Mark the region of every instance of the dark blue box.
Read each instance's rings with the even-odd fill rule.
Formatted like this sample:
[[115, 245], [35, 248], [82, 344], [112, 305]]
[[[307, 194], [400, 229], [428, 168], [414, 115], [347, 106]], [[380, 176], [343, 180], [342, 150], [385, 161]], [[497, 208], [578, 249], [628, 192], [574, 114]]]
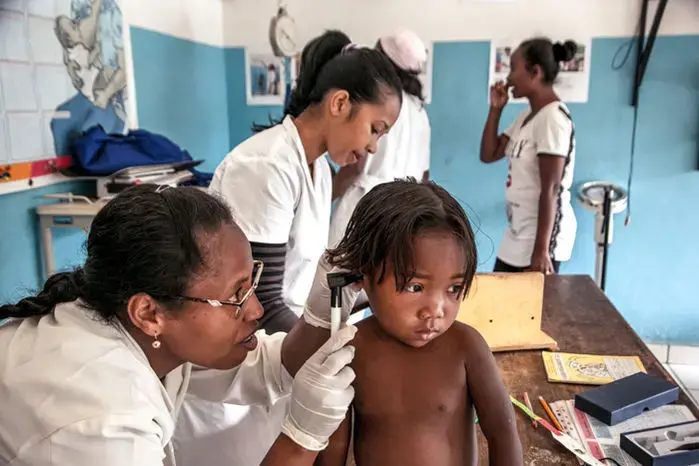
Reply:
[[580, 393], [575, 398], [575, 408], [592, 416], [604, 423], [611, 426], [636, 416], [646, 411], [665, 405], [670, 404], [678, 400], [680, 391], [677, 386], [662, 379], [640, 372], [597, 388]]
[[[699, 464], [699, 450], [691, 450], [692, 446], [699, 438], [699, 420], [636, 431], [622, 434], [620, 440], [620, 445], [623, 450], [644, 466], [683, 466], [691, 464]], [[688, 450], [671, 451], [678, 446], [689, 446]]]

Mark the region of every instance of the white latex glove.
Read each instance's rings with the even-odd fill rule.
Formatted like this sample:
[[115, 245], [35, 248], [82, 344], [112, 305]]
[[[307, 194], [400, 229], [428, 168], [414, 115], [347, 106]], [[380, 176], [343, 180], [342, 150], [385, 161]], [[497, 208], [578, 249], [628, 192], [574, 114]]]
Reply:
[[[318, 264], [313, 284], [308, 298], [305, 307], [303, 315], [305, 322], [312, 326], [328, 329], [331, 329], [331, 294], [327, 280], [327, 274], [331, 272], [337, 272], [341, 269], [331, 267], [327, 260], [326, 254], [323, 254]], [[341, 322], [344, 324], [348, 319], [355, 302], [362, 289], [355, 284], [344, 286], [342, 294], [342, 303]]]
[[356, 375], [349, 365], [355, 355], [355, 348], [346, 344], [354, 337], [357, 330], [354, 325], [347, 325], [330, 338], [315, 354], [310, 357], [297, 373], [294, 379], [287, 413], [282, 425], [282, 432], [299, 445], [308, 450], [319, 451], [326, 448], [330, 436], [334, 433], [345, 418], [348, 408], [354, 397], [354, 389], [351, 385]]

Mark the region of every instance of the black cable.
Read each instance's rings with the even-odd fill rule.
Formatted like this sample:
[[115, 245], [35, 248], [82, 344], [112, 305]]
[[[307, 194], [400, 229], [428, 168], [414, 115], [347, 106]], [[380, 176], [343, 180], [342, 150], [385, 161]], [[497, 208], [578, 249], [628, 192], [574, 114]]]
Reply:
[[625, 221], [625, 227], [630, 223], [631, 211], [631, 191], [634, 166], [635, 155], [636, 137], [638, 117], [638, 113], [639, 105], [634, 107], [634, 111], [632, 127], [632, 133], [631, 146], [629, 168], [629, 174], [627, 182], [627, 213]]
[[[637, 125], [638, 119], [638, 104], [634, 108], [632, 127], [631, 145], [629, 167], [629, 172], [627, 182], [627, 212], [625, 220], [625, 226], [630, 223], [631, 211], [631, 191], [634, 168]], [[632, 38], [621, 45], [616, 52], [612, 60], [611, 69], [615, 71], [618, 71], [626, 65], [633, 51], [637, 41], [637, 38]], [[617, 63], [619, 55], [624, 54], [623, 58]]]
[[[627, 41], [620, 46], [614, 56], [612, 60], [612, 64], [611, 66], [612, 70], [617, 71], [621, 69], [627, 62], [633, 50], [636, 40], [635, 38], [634, 38]], [[624, 57], [621, 62], [615, 65], [618, 57], [625, 47], [627, 49], [625, 53]]]

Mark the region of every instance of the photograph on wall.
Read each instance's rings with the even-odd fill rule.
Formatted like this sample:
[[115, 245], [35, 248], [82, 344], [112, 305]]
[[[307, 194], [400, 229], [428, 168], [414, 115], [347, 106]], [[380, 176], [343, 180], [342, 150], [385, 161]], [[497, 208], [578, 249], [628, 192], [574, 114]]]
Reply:
[[[578, 48], [574, 57], [569, 61], [561, 64], [561, 69], [554, 85], [555, 90], [562, 101], [569, 103], [584, 103], [588, 100], [591, 47], [591, 39], [576, 41]], [[505, 81], [511, 69], [511, 58], [520, 42], [519, 40], [504, 40], [500, 41], [492, 41], [491, 46], [488, 87], [499, 81]], [[511, 95], [510, 102], [521, 103], [527, 103], [525, 98], [514, 99]]]
[[432, 42], [426, 44], [427, 48], [427, 60], [423, 70], [419, 77], [423, 85], [423, 96], [425, 99], [425, 104], [430, 104], [432, 100], [432, 84], [433, 62], [433, 55], [434, 47]]
[[284, 62], [283, 58], [274, 56], [271, 52], [267, 53], [259, 53], [251, 52], [246, 50], [246, 81], [247, 101], [248, 105], [284, 105], [286, 90], [286, 74], [284, 70]]
[[[72, 141], [84, 131], [96, 125], [101, 125], [109, 133], [125, 133], [129, 127], [126, 58], [123, 33], [124, 27], [120, 3], [116, 0], [58, 0], [50, 2], [0, 2], [0, 29], [4, 31], [4, 43], [0, 48], [0, 88], [4, 105], [0, 106], [0, 183], [11, 183], [55, 174], [56, 169], [70, 164]], [[9, 190], [9, 184], [0, 193]]]

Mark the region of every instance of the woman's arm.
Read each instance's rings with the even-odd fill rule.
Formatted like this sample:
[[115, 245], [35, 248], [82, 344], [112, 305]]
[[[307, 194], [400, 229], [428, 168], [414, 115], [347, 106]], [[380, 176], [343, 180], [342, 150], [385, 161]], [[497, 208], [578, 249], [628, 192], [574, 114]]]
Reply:
[[498, 129], [502, 112], [502, 108], [491, 107], [483, 132], [480, 150], [480, 160], [484, 163], [492, 163], [504, 158], [506, 149], [509, 139], [506, 135], [498, 135]]
[[274, 443], [262, 462], [260, 466], [312, 466], [319, 452], [307, 450], [297, 444], [284, 434], [281, 434]]
[[237, 148], [227, 156], [217, 169], [210, 188], [212, 193], [221, 197], [230, 207], [236, 222], [251, 243], [252, 255], [255, 260], [262, 260], [265, 264], [260, 282], [255, 293], [265, 312], [260, 320], [262, 328], [270, 334], [281, 331], [288, 332], [298, 320], [297, 315], [287, 307], [283, 299], [283, 285], [287, 247], [293, 222], [295, 217], [295, 205], [300, 195], [299, 186], [300, 182], [294, 172], [294, 167], [287, 164], [276, 163], [275, 157], [252, 156]]
[[538, 217], [537, 230], [534, 251], [532, 255], [530, 269], [535, 271], [539, 271], [546, 274], [550, 274], [554, 272], [553, 264], [549, 249], [557, 210], [559, 191], [565, 165], [565, 158], [556, 155], [538, 154], [541, 186], [538, 208]]
[[490, 109], [483, 132], [480, 150], [480, 160], [484, 163], [491, 163], [502, 159], [505, 155], [505, 151], [509, 138], [505, 135], [499, 135], [498, 132], [500, 120], [503, 108], [507, 104], [509, 97], [506, 85], [503, 82], [499, 82], [490, 87]]
[[259, 322], [261, 327], [269, 334], [280, 332], [289, 332], [299, 320], [297, 315], [285, 304], [283, 297], [283, 283], [285, 272], [286, 250], [287, 244], [267, 244], [251, 242], [252, 255], [255, 260], [260, 260], [264, 262], [264, 266], [261, 278], [255, 294], [263, 308], [264, 313]]
[[523, 456], [521, 443], [518, 436], [515, 415], [507, 392], [492, 354], [487, 344], [481, 335], [471, 327], [465, 327], [463, 340], [467, 358], [466, 367], [469, 393], [479, 417], [479, 423], [488, 443], [488, 450], [491, 466], [523, 466]]
[[541, 191], [539, 199], [537, 231], [534, 250], [531, 258], [530, 269], [542, 272], [547, 274], [554, 273], [553, 262], [554, 258], [550, 256], [550, 247], [558, 206], [560, 192], [560, 187], [568, 161], [574, 148], [574, 129], [571, 118], [566, 109], [561, 105], [558, 109], [546, 114], [543, 120], [536, 121], [533, 130], [539, 163], [539, 171]]
[[328, 447], [319, 454], [313, 466], [345, 466], [347, 458], [350, 441], [350, 430], [351, 426], [350, 415], [348, 415], [334, 434], [330, 437]]

